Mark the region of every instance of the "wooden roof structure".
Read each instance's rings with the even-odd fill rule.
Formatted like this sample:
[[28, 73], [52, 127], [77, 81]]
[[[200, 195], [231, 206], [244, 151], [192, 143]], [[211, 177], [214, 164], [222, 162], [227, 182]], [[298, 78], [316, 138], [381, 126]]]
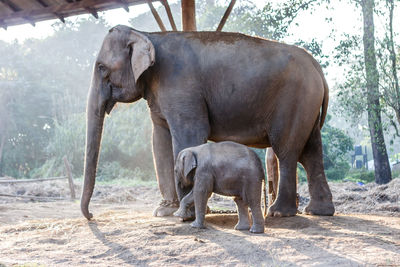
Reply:
[[[36, 22], [53, 19], [58, 19], [65, 23], [65, 17], [84, 14], [91, 14], [98, 19], [98, 12], [118, 8], [123, 8], [129, 13], [129, 6], [147, 3], [157, 23], [162, 31], [167, 31], [161, 19], [153, 5], [153, 2], [160, 2], [164, 5], [172, 30], [177, 31], [175, 23], [167, 0], [0, 0], [0, 27], [6, 29], [10, 26], [29, 23], [34, 26]], [[196, 31], [195, 0], [181, 0], [182, 14], [182, 19], [183, 31]], [[221, 31], [236, 1], [232, 0], [231, 1], [216, 31]]]
[[0, 27], [6, 28], [9, 26], [29, 23], [34, 26], [36, 22], [53, 19], [59, 19], [64, 22], [64, 18], [71, 16], [85, 14], [89, 13], [98, 18], [97, 12], [118, 8], [123, 8], [127, 11], [129, 11], [129, 6], [150, 2], [146, 0], [64, 0], [0, 0]]

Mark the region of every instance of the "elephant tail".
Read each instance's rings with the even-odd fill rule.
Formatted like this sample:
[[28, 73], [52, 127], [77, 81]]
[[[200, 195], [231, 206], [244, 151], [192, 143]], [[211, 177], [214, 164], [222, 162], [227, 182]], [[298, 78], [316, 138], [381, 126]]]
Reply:
[[323, 82], [324, 92], [323, 103], [322, 101], [320, 120], [320, 129], [321, 129], [324, 123], [327, 113], [328, 106], [329, 100], [329, 88], [324, 75], [322, 69], [320, 65], [315, 59], [316, 58], [310, 57], [312, 58], [312, 62], [314, 66], [320, 75]]
[[322, 104], [321, 114], [320, 119], [320, 128], [322, 128], [326, 117], [328, 107], [329, 99], [329, 88], [327, 84], [326, 80], [322, 72], [322, 70], [320, 70], [321, 76], [323, 81], [324, 91], [324, 96]]
[[268, 206], [267, 201], [267, 192], [266, 185], [267, 181], [265, 180], [267, 179], [265, 176], [263, 180], [262, 178], [262, 182], [263, 186], [262, 185], [263, 192], [263, 201], [264, 207], [263, 216], [266, 217], [267, 215]]

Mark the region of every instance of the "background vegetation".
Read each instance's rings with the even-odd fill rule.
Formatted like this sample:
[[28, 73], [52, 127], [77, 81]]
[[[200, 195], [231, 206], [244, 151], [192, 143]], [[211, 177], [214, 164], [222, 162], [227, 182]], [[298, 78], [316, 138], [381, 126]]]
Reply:
[[[16, 42], [12, 43], [0, 42], [0, 176], [27, 177], [44, 177], [63, 173], [62, 157], [66, 155], [71, 163], [75, 177], [82, 177], [85, 134], [85, 104], [94, 60], [104, 37], [110, 27], [103, 19], [82, 18], [74, 22], [54, 23], [55, 34], [43, 39], [31, 39], [22, 43]], [[370, 145], [366, 112], [366, 102], [364, 61], [361, 34], [347, 34], [330, 29], [332, 38], [337, 44], [333, 54], [324, 53], [323, 40], [318, 40], [318, 36], [310, 42], [295, 38], [290, 28], [299, 23], [297, 17], [308, 16], [323, 6], [329, 9], [329, 0], [287, 0], [268, 4], [259, 9], [252, 1], [239, 1], [224, 29], [283, 41], [289, 40], [309, 50], [327, 71], [333, 65], [346, 71], [345, 79], [331, 85], [331, 103], [328, 117], [322, 132], [325, 171], [329, 180], [339, 181], [344, 179], [367, 182], [375, 180], [373, 172], [350, 170], [350, 156], [354, 144]], [[155, 180], [151, 148], [151, 124], [145, 100], [129, 105], [121, 104], [106, 118], [98, 175], [100, 180], [109, 180], [121, 178], [148, 180]], [[388, 17], [391, 1], [381, 1], [374, 7], [375, 15], [382, 23], [376, 38], [378, 61], [377, 68], [382, 77], [378, 90], [383, 113], [382, 126], [389, 144], [389, 156], [400, 152], [395, 146], [399, 136], [397, 114], [390, 93], [396, 94], [394, 75], [399, 71], [396, 65], [393, 72], [391, 45], [399, 55], [399, 46], [396, 42], [397, 32], [391, 40]], [[197, 26], [199, 30], [215, 30], [227, 6], [224, 1], [198, 0], [197, 5]], [[147, 12], [130, 20], [131, 25], [139, 30], [159, 31], [151, 13]], [[171, 5], [178, 28], [180, 28], [180, 4]], [[361, 18], [361, 1], [350, 1]], [[299, 180], [306, 180], [304, 170], [299, 168]], [[161, 8], [160, 13], [164, 22], [169, 21]], [[265, 152], [256, 150], [264, 162]], [[328, 71], [328, 76], [336, 74]], [[368, 157], [372, 159], [371, 150]]]

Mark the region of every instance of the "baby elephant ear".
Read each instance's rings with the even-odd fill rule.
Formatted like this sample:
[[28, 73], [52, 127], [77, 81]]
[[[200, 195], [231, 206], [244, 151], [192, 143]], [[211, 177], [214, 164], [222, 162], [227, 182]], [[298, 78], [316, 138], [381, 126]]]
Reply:
[[135, 82], [136, 82], [142, 73], [147, 69], [154, 64], [155, 60], [155, 50], [153, 45], [149, 39], [143, 34], [133, 30], [132, 29], [129, 39], [128, 45], [130, 45], [132, 50], [131, 63], [132, 70], [134, 74]]
[[187, 151], [185, 154], [184, 159], [184, 176], [187, 177], [191, 171], [197, 167], [197, 159], [195, 154], [191, 151]]

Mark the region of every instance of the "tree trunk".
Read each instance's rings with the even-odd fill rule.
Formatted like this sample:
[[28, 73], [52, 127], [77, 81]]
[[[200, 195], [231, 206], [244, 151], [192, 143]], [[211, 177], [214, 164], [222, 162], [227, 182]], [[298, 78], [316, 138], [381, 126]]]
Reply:
[[0, 176], [2, 173], [2, 159], [3, 151], [5, 143], [6, 135], [5, 137], [4, 133], [1, 139], [0, 146]]
[[397, 57], [394, 44], [393, 22], [394, 6], [395, 8], [394, 1], [395, 0], [387, 0], [387, 2], [389, 9], [389, 39], [388, 48], [390, 55], [390, 59], [392, 64], [391, 68], [393, 77], [393, 85], [395, 92], [395, 106], [396, 116], [399, 123], [400, 123], [400, 117], [398, 113], [400, 108], [400, 89], [399, 80], [397, 74], [397, 64], [396, 59]]
[[373, 18], [374, 8], [374, 0], [362, 0], [361, 2], [363, 15], [364, 33], [363, 39], [364, 49], [364, 55], [366, 78], [368, 109], [368, 123], [370, 131], [371, 141], [373, 153], [375, 170], [375, 181], [379, 184], [384, 184], [391, 181], [391, 173], [381, 122], [381, 109], [379, 99], [379, 74], [377, 68], [374, 33], [374, 22]]

